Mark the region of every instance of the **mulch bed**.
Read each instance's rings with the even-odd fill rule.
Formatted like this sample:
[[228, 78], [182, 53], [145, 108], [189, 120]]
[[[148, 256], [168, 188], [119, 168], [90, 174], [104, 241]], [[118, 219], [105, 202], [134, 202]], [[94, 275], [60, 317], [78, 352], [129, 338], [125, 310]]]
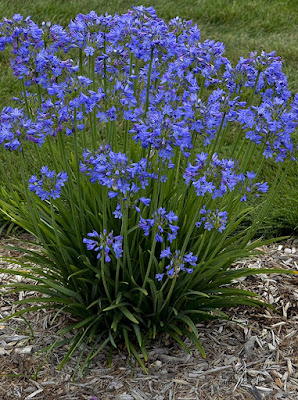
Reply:
[[[0, 324], [0, 400], [38, 400], [42, 399], [87, 400], [184, 400], [207, 399], [218, 400], [243, 399], [247, 400], [278, 399], [298, 399], [298, 275], [267, 275], [263, 274], [243, 279], [236, 285], [239, 287], [254, 291], [260, 295], [262, 299], [274, 305], [277, 311], [262, 308], [254, 309], [243, 306], [227, 311], [231, 318], [240, 322], [239, 324], [226, 321], [214, 321], [208, 324], [199, 324], [200, 339], [207, 353], [207, 359], [203, 359], [193, 346], [191, 355], [187, 354], [164, 334], [149, 346], [148, 376], [136, 363], [132, 365], [124, 349], [114, 354], [112, 366], [108, 366], [108, 352], [103, 352], [95, 358], [85, 376], [73, 380], [72, 376], [76, 363], [76, 356], [59, 372], [57, 368], [66, 349], [55, 350], [47, 359], [44, 353], [37, 354], [38, 350], [54, 342], [57, 338], [57, 331], [70, 321], [70, 317], [61, 314], [51, 325], [54, 313], [45, 309], [26, 315], [34, 333], [34, 338], [30, 333], [28, 326], [22, 318], [16, 318]], [[271, 268], [298, 269], [298, 241], [293, 239], [283, 243], [262, 247], [264, 254], [251, 259], [239, 262], [236, 266], [248, 265], [253, 268]], [[30, 237], [26, 233], [19, 238], [4, 238], [0, 240], [0, 264], [2, 268], [19, 268], [1, 259], [7, 256], [22, 257], [17, 251], [3, 248], [8, 245], [17, 245]], [[4, 294], [4, 289], [0, 289], [0, 319], [14, 311], [17, 307], [12, 303], [17, 299], [32, 295], [32, 293]], [[21, 278], [0, 273], [0, 284], [12, 280]], [[30, 248], [35, 245], [26, 245]]]

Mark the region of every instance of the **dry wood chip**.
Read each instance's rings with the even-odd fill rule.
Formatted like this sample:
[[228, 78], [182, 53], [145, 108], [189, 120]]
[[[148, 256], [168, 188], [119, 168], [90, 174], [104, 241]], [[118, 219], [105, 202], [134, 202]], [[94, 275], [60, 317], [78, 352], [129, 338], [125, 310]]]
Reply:
[[43, 389], [39, 389], [37, 390], [28, 396], [27, 397], [26, 396], [24, 400], [28, 400], [33, 398], [39, 394], [39, 393], [43, 392]]

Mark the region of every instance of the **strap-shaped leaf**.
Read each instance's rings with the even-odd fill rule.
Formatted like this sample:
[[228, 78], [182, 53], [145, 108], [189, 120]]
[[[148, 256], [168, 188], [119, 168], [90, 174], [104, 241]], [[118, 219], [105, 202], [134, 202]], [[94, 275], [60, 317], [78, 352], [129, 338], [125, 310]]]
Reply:
[[167, 331], [170, 336], [189, 354], [191, 354], [191, 352], [189, 348], [182, 340], [182, 339], [173, 332], [172, 333], [169, 329], [169, 331]]
[[78, 300], [79, 302], [83, 302], [82, 297], [78, 293], [63, 286], [57, 284], [48, 279], [44, 279], [43, 282], [49, 286], [66, 295], [74, 298]]
[[196, 337], [200, 336], [199, 335], [198, 331], [195, 325], [191, 319], [187, 316], [182, 314], [180, 314], [176, 316], [175, 319], [182, 321], [191, 329]]
[[109, 332], [108, 335], [109, 333], [109, 338], [110, 342], [114, 348], [117, 348], [117, 346], [114, 340], [113, 334], [112, 333], [110, 329], [109, 328]]
[[104, 312], [109, 311], [113, 309], [118, 308], [120, 309], [122, 306], [129, 305], [129, 303], [127, 302], [121, 302], [123, 303], [116, 304], [112, 304], [109, 306], [103, 309]]
[[141, 348], [143, 340], [142, 337], [141, 331], [139, 325], [133, 324], [133, 328], [135, 332], [135, 336], [136, 335], [139, 346]]
[[196, 336], [189, 331], [187, 329], [183, 328], [183, 331], [186, 336], [192, 341], [199, 351], [203, 358], [206, 358], [206, 354], [204, 348], [201, 343]]
[[174, 324], [170, 323], [166, 325], [179, 335], [182, 336], [183, 334], [180, 328]]
[[123, 316], [124, 315], [120, 312], [116, 312], [114, 315], [114, 317], [111, 325], [111, 329], [115, 332], [117, 331], [118, 324], [121, 320]]
[[119, 306], [120, 311], [131, 321], [137, 324], [139, 324], [139, 322], [131, 312], [125, 307], [121, 306], [120, 308]]
[[129, 356], [131, 356], [131, 350], [130, 346], [131, 344], [129, 339], [127, 330], [125, 329], [123, 329], [123, 335], [125, 342], [126, 346]]
[[144, 363], [141, 359], [134, 346], [130, 341], [130, 348], [131, 352], [134, 356], [140, 365], [146, 373], [148, 376], [148, 371]]
[[192, 295], [202, 297], [207, 297], [207, 298], [209, 297], [207, 293], [194, 290], [191, 290], [187, 292], [186, 291], [185, 296]]
[[88, 317], [84, 319], [84, 320], [72, 325], [65, 328], [59, 331], [59, 334], [63, 335], [64, 334], [69, 332], [75, 330], [82, 328], [86, 328], [87, 325], [91, 326], [90, 323], [92, 323], [92, 324], [98, 321], [101, 317], [101, 316], [92, 315]]
[[76, 307], [81, 309], [86, 310], [86, 308], [83, 304], [77, 303], [73, 303], [72, 300], [67, 299], [59, 297], [30, 297], [32, 298], [27, 298], [22, 300], [18, 300], [14, 302], [14, 304], [18, 304], [37, 303], [47, 303], [52, 302], [56, 304], [56, 305], [61, 304], [65, 304], [72, 307]]
[[110, 339], [109, 337], [105, 339], [98, 349], [94, 352], [90, 358], [90, 361], [100, 353], [105, 347], [108, 343], [109, 343]]

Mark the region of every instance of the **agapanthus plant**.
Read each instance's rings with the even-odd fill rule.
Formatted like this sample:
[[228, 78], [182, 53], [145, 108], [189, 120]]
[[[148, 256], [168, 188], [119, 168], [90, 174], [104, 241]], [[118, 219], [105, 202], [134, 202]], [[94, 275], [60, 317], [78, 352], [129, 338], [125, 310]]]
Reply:
[[[37, 285], [18, 283], [5, 286], [17, 291], [30, 290], [38, 295], [16, 302], [37, 304], [17, 311], [8, 318], [42, 308], [53, 308], [77, 317], [76, 323], [62, 330], [60, 334], [73, 333], [66, 339], [59, 339], [52, 347], [70, 345], [60, 367], [84, 344], [82, 352], [86, 357], [82, 369], [106, 346], [113, 348], [124, 342], [128, 352], [146, 369], [146, 342], [164, 331], [190, 352], [183, 339], [186, 335], [205, 357], [196, 325], [197, 321], [229, 317], [220, 309], [241, 304], [253, 306], [264, 305], [253, 293], [235, 288], [234, 280], [242, 276], [279, 270], [234, 268], [233, 261], [254, 255], [261, 241], [253, 238], [262, 223], [283, 178], [285, 167], [296, 156], [292, 136], [298, 122], [298, 97], [290, 94], [280, 58], [273, 53], [252, 53], [233, 67], [225, 56], [223, 43], [207, 40], [201, 43], [199, 27], [178, 17], [167, 23], [159, 18], [152, 7], [138, 6], [122, 15], [79, 14], [67, 27], [46, 23], [39, 26], [29, 18], [17, 15], [0, 23], [0, 49], [11, 51], [11, 68], [22, 89], [15, 108], [5, 106], [0, 115], [0, 151], [12, 153], [9, 173], [17, 175], [11, 196], [0, 200], [1, 209], [10, 218], [35, 236], [43, 247], [43, 255], [32, 252], [23, 257], [27, 276], [37, 281]], [[268, 183], [263, 175], [263, 164], [273, 159], [279, 168], [275, 181]], [[250, 201], [257, 196], [262, 200], [254, 208], [255, 216], [249, 227], [243, 221], [252, 209]], [[24, 275], [24, 271], [0, 269], [6, 272]], [[3, 177], [8, 168], [1, 165]]]

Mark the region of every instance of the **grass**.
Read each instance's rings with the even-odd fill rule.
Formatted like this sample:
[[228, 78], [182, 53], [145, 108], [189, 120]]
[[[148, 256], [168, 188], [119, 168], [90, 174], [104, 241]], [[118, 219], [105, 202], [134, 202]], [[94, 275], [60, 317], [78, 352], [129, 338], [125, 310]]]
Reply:
[[[87, 13], [92, 10], [98, 13], [120, 13], [124, 12], [133, 5], [154, 6], [159, 16], [167, 20], [177, 16], [195, 21], [201, 30], [202, 40], [213, 39], [225, 43], [227, 57], [235, 64], [240, 56], [247, 57], [250, 51], [257, 50], [274, 51], [283, 58], [284, 70], [288, 78], [290, 89], [298, 93], [298, 54], [297, 50], [298, 36], [298, 0], [252, 0], [248, 2], [241, 0], [190, 0], [183, 2], [175, 0], [141, 0], [137, 1], [129, 0], [112, 0], [108, 2], [101, 0], [36, 0], [32, 2], [0, 0], [0, 16], [11, 18], [16, 12], [26, 16], [30, 15], [35, 22], [50, 21], [65, 25], [80, 12]], [[297, 164], [291, 168], [288, 182], [283, 186], [278, 200], [273, 208], [268, 222], [272, 227], [268, 234], [273, 235], [282, 233], [295, 234], [295, 228], [298, 224], [298, 209], [297, 205], [298, 187]], [[8, 53], [0, 53], [0, 108], [11, 103], [12, 96], [18, 94], [19, 87], [9, 68]]]

